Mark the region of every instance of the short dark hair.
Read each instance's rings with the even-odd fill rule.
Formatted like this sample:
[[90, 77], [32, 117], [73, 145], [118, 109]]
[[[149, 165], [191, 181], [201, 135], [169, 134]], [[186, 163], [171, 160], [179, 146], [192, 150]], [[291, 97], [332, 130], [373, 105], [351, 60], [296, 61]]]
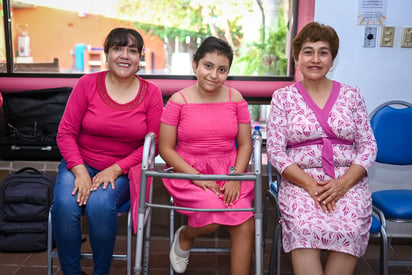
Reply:
[[337, 55], [339, 47], [339, 39], [338, 35], [335, 30], [331, 27], [317, 22], [311, 22], [304, 26], [297, 36], [293, 39], [292, 44], [293, 57], [297, 60], [302, 46], [305, 42], [316, 42], [321, 41], [328, 42], [329, 44], [332, 56], [333, 61]]
[[231, 47], [227, 42], [223, 40], [213, 36], [209, 36], [204, 40], [202, 42], [193, 56], [193, 59], [196, 63], [196, 67], [199, 63], [200, 59], [202, 59], [207, 53], [211, 53], [216, 52], [225, 56], [229, 59], [229, 67], [231, 66], [233, 59], [233, 51]]
[[114, 46], [121, 46], [121, 47], [129, 45], [129, 39], [131, 39], [133, 44], [138, 50], [140, 55], [143, 53], [144, 41], [140, 33], [133, 29], [125, 28], [113, 28], [107, 36], [104, 42], [104, 51], [107, 55], [108, 53], [110, 48]]

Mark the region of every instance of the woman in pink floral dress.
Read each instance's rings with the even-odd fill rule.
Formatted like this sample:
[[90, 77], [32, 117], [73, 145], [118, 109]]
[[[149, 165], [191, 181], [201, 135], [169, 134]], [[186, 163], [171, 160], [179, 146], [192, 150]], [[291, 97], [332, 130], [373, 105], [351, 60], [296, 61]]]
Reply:
[[[370, 124], [364, 100], [358, 89], [329, 79], [326, 76], [332, 66], [338, 51], [339, 39], [333, 28], [313, 22], [305, 26], [293, 41], [293, 53], [296, 64], [303, 76], [303, 80], [274, 92], [272, 98], [268, 127], [267, 151], [269, 160], [282, 176], [279, 193], [279, 204], [282, 216], [283, 245], [285, 252], [291, 252], [294, 274], [352, 274], [356, 266], [357, 259], [365, 253], [368, 242], [372, 208], [371, 201], [371, 194], [367, 181], [367, 172], [375, 160], [377, 149], [376, 143]], [[320, 263], [320, 250], [329, 250], [325, 267]]]

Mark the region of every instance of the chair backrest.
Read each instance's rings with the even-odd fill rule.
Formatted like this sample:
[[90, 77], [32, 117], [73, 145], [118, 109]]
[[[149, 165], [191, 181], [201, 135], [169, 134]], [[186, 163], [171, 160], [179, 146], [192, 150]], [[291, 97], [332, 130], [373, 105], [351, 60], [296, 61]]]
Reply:
[[389, 101], [377, 107], [371, 114], [371, 125], [377, 142], [378, 150], [376, 162], [398, 165], [407, 165], [412, 164], [412, 104], [404, 101]]
[[279, 187], [281, 182], [281, 176], [276, 170], [270, 162], [268, 161], [267, 167], [268, 179], [268, 187], [273, 193], [277, 195], [279, 191]]

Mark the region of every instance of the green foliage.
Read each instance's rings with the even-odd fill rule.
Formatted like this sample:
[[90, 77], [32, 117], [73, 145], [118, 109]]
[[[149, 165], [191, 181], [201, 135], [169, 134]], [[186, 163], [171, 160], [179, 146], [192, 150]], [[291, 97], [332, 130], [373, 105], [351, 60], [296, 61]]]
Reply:
[[260, 116], [261, 106], [257, 104], [250, 104], [249, 106], [249, 110], [252, 122], [253, 121], [259, 121]]
[[199, 29], [199, 31], [195, 31], [184, 29], [172, 27], [167, 27], [159, 25], [150, 24], [135, 22], [135, 27], [140, 30], [143, 30], [145, 33], [158, 36], [162, 38], [166, 37], [173, 40], [176, 36], [180, 41], [184, 41], [187, 36], [191, 37], [193, 39], [198, 38], [204, 38], [208, 36], [210, 32], [209, 32], [207, 27], [204, 29]]
[[[253, 42], [246, 45], [243, 39], [242, 21], [246, 11], [252, 10], [253, 0], [175, 0], [153, 0], [149, 1], [123, 0], [118, 10], [123, 19], [133, 20], [137, 29], [141, 30], [150, 35], [159, 37], [165, 44], [165, 49], [169, 58], [174, 52], [176, 39], [180, 42], [179, 50], [184, 52], [193, 53], [198, 46], [198, 42], [211, 35], [225, 39], [234, 49], [235, 57], [230, 74], [249, 75], [286, 75], [288, 60], [286, 53], [286, 40], [288, 29], [282, 11], [279, 11], [275, 30], [268, 31], [262, 28], [260, 42]], [[188, 36], [191, 42], [185, 41]]]
[[247, 46], [247, 51], [243, 56], [239, 58], [237, 62], [243, 65], [243, 70], [242, 74], [249, 75], [277, 75], [281, 76], [286, 74], [288, 62], [288, 58], [286, 55], [286, 40], [288, 32], [288, 28], [282, 12], [279, 12], [279, 15], [277, 19], [277, 25], [276, 30], [265, 33], [261, 30], [261, 41], [263, 36], [266, 37], [264, 42], [254, 42]]
[[183, 8], [179, 7], [174, 15], [169, 15], [170, 17], [165, 21], [174, 23], [154, 24], [141, 22], [137, 22], [135, 25], [140, 29], [146, 32], [151, 34], [156, 35], [163, 39], [165, 37], [172, 39], [176, 37], [182, 41], [188, 36], [192, 38], [201, 37], [206, 37], [210, 32], [210, 31], [207, 25], [204, 25], [200, 16], [201, 12], [201, 8], [194, 8], [190, 6]]
[[[188, 35], [193, 41], [197, 38], [204, 38], [211, 35], [216, 35], [222, 38], [229, 37], [234, 46], [240, 45], [238, 40], [242, 38], [241, 28], [238, 24], [241, 14], [230, 13], [230, 17], [223, 24], [220, 22], [213, 22], [214, 18], [222, 17], [227, 5], [236, 7], [240, 5], [245, 6], [249, 1], [231, 1], [215, 0], [203, 1], [173, 0], [155, 0], [147, 1], [123, 0], [118, 9], [119, 14], [136, 22], [136, 27], [150, 34], [156, 35], [162, 39], [166, 38], [173, 41], [177, 37], [180, 41], [184, 41]], [[226, 30], [231, 30], [228, 35]], [[228, 29], [225, 24], [229, 25]], [[233, 10], [239, 10], [239, 6], [238, 8]]]

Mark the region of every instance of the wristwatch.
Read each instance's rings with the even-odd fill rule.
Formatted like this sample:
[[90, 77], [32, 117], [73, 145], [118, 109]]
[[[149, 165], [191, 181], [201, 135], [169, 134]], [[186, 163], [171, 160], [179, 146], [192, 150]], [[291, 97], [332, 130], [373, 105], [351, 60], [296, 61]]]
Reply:
[[229, 174], [235, 174], [236, 172], [236, 168], [233, 166], [232, 165], [229, 169]]

